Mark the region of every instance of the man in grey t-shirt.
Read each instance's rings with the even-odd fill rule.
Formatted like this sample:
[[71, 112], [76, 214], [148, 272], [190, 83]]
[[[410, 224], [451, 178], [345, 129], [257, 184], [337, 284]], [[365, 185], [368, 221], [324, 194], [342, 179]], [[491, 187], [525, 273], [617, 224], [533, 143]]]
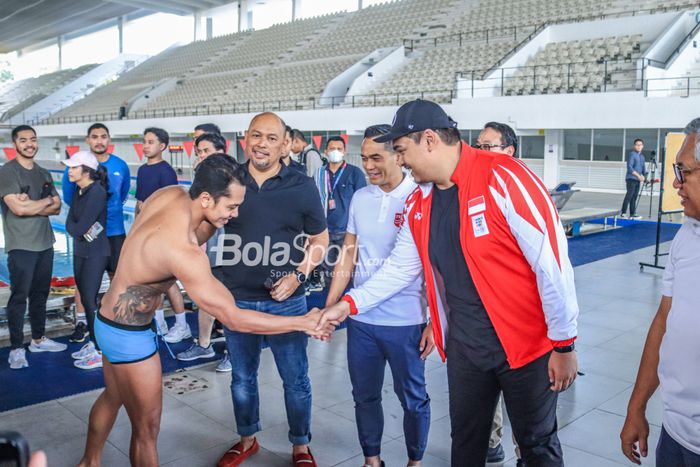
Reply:
[[2, 210], [3, 228], [8, 265], [11, 294], [7, 306], [8, 327], [10, 331], [11, 349], [8, 361], [12, 370], [28, 367], [23, 341], [24, 317], [28, 300], [32, 339], [28, 349], [33, 352], [54, 352], [66, 350], [67, 346], [53, 341], [45, 337], [46, 303], [49, 294], [53, 262], [53, 244], [55, 239], [48, 216], [60, 213], [61, 202], [55, 189], [49, 172], [34, 162], [38, 147], [36, 132], [32, 127], [21, 125], [12, 130], [12, 138], [18, 157], [0, 167], [0, 206]]

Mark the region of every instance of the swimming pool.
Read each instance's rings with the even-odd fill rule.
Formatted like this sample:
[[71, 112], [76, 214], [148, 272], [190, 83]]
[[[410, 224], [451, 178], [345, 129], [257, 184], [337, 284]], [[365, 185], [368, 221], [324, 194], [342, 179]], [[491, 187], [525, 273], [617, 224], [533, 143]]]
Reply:
[[[50, 217], [56, 240], [54, 247], [54, 260], [52, 277], [69, 277], [73, 276], [73, 251], [72, 240], [69, 234], [65, 230], [65, 220], [69, 207], [63, 203], [60, 215]], [[9, 283], [9, 273], [7, 267], [7, 255], [4, 249], [4, 235], [2, 229], [2, 219], [0, 216], [0, 281]], [[124, 219], [127, 232], [128, 232], [133, 222], [134, 214], [133, 201], [127, 201], [127, 205], [125, 205]]]
[[[63, 202], [60, 215], [50, 217], [56, 239], [54, 246], [54, 263], [52, 277], [73, 277], [73, 264], [72, 260], [73, 256], [72, 242], [70, 237], [65, 230], [65, 219], [69, 209], [69, 207]], [[133, 224], [135, 211], [135, 203], [134, 198], [136, 177], [131, 176], [131, 184], [130, 197], [125, 204], [124, 209], [124, 220], [127, 234]], [[0, 282], [9, 283], [9, 273], [7, 267], [7, 255], [4, 249], [4, 236], [2, 228], [2, 219], [0, 216]], [[49, 170], [54, 180], [54, 184], [61, 196], [61, 181], [63, 170]], [[183, 186], [187, 187], [191, 185], [191, 181], [185, 180], [179, 180], [178, 183]]]

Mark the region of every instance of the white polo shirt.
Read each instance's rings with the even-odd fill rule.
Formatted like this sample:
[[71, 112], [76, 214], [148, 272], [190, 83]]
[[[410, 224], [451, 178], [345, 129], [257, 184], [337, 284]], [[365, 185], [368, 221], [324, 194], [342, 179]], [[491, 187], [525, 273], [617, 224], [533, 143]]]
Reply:
[[[358, 262], [355, 268], [354, 287], [358, 287], [366, 281], [379, 269], [391, 253], [403, 220], [403, 212], [406, 198], [418, 187], [410, 175], [406, 175], [400, 185], [388, 194], [375, 185], [369, 185], [355, 192], [350, 205], [347, 232], [357, 235], [358, 249]], [[423, 292], [423, 278], [421, 274], [411, 285], [388, 299], [378, 306], [351, 318], [363, 323], [387, 326], [406, 326], [426, 323], [426, 304]]]
[[672, 297], [672, 306], [667, 318], [666, 331], [661, 344], [658, 372], [664, 409], [663, 418], [663, 425], [670, 436], [688, 450], [700, 455], [700, 301], [697, 288], [700, 284], [700, 221], [688, 218], [673, 240], [663, 279], [663, 296]]

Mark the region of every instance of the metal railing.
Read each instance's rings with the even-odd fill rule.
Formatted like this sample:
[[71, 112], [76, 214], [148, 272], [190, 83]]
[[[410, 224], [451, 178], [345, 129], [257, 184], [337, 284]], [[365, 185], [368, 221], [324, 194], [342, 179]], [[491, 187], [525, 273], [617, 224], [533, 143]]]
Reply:
[[404, 39], [403, 44], [406, 49], [413, 50], [418, 45], [424, 46], [428, 45], [436, 47], [441, 44], [454, 43], [461, 45], [466, 42], [479, 41], [485, 41], [489, 44], [489, 40], [511, 38], [516, 42], [520, 34], [528, 30], [540, 30], [547, 25], [571, 23], [633, 16], [648, 15], [673, 11], [678, 11], [696, 8], [700, 8], [700, 2], [688, 2], [687, 4], [630, 11], [625, 11], [586, 15], [568, 18], [549, 20], [538, 24], [514, 26], [506, 26], [484, 29], [476, 31], [465, 31], [447, 34], [430, 38]]
[[[685, 97], [696, 94], [700, 87], [700, 77], [688, 77], [646, 78], [648, 64], [659, 63], [646, 59], [637, 59], [634, 68], [624, 68], [624, 64], [629, 64], [628, 60], [619, 59], [587, 62], [573, 62], [556, 65], [538, 65], [504, 68], [494, 76], [483, 78], [487, 70], [473, 70], [457, 72], [457, 88], [341, 96], [318, 97], [305, 99], [276, 100], [231, 104], [217, 104], [136, 111], [130, 113], [125, 119], [145, 119], [263, 112], [326, 109], [341, 109], [383, 106], [397, 106], [418, 98], [446, 104], [459, 97], [478, 97], [484, 91], [489, 91], [489, 96], [585, 92], [643, 91], [646, 96], [677, 95]], [[25, 120], [27, 124], [66, 124], [118, 120], [119, 112], [86, 115], [55, 117]], [[581, 66], [595, 65], [601, 69], [597, 79], [592, 77], [590, 70], [580, 71]], [[521, 88], [510, 85], [517, 79], [528, 78], [528, 85]], [[578, 85], [583, 82], [579, 77], [586, 77], [586, 85]], [[635, 76], [630, 78], [624, 77], [623, 73]], [[518, 71], [522, 71], [517, 78], [513, 75]], [[666, 87], [660, 83], [669, 83]]]
[[685, 77], [677, 77], [655, 78], [649, 79], [645, 81], [644, 92], [645, 97], [665, 96], [689, 97], [692, 95], [700, 95], [700, 76], [689, 76]]
[[[342, 96], [312, 97], [305, 99], [274, 100], [253, 102], [225, 104], [215, 104], [134, 111], [129, 113], [124, 119], [168, 118], [173, 117], [246, 113], [254, 113], [268, 111], [285, 111], [348, 108], [399, 105], [418, 98], [432, 100], [443, 103], [450, 103], [456, 96], [454, 89], [438, 89], [434, 90], [413, 91]], [[89, 123], [96, 121], [118, 120], [119, 112], [83, 115], [43, 118], [38, 121], [27, 120], [27, 124], [56, 124]]]
[[[482, 94], [481, 90], [493, 90], [493, 96], [529, 94], [558, 93], [570, 93], [576, 90], [600, 92], [627, 90], [645, 90], [647, 66], [660, 63], [655, 60], [625, 57], [621, 58], [551, 64], [540, 64], [484, 70], [480, 69], [456, 72], [457, 97], [475, 97]], [[516, 80], [522, 82], [523, 78], [527, 78], [529, 86], [515, 86]], [[555, 85], [548, 88], [544, 83], [553, 81]], [[619, 74], [634, 74], [633, 78], [624, 77]], [[577, 82], [582, 84], [584, 76], [588, 84], [577, 86]], [[634, 63], [633, 67], [627, 66]]]
[[509, 26], [473, 31], [466, 31], [428, 38], [404, 39], [403, 42], [404, 48], [411, 51], [419, 46], [428, 46], [437, 47], [443, 44], [457, 44], [462, 45], [469, 42], [481, 42], [485, 41], [488, 44], [495, 40], [510, 39], [516, 41], [529, 31], [537, 29], [541, 26], [533, 25], [528, 25], [524, 26]]

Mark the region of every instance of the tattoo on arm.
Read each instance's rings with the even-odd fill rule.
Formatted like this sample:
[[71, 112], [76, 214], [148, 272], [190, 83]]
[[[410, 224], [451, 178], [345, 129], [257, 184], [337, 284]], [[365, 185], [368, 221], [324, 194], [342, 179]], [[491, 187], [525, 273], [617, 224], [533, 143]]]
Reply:
[[142, 325], [149, 324], [152, 319], [152, 314], [161, 302], [163, 291], [159, 288], [143, 285], [134, 285], [128, 287], [126, 291], [120, 295], [113, 309], [114, 319], [118, 323], [130, 325]]

